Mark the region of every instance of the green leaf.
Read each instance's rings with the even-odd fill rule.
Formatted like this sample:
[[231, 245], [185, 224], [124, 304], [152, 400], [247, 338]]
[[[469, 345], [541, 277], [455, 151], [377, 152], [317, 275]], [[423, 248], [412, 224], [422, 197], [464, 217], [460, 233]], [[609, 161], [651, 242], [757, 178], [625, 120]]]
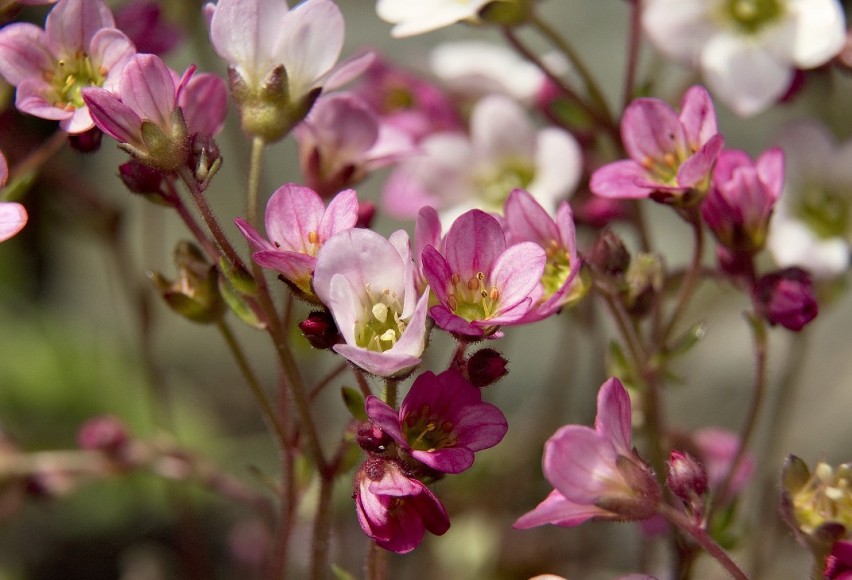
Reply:
[[345, 386], [341, 388], [341, 393], [344, 403], [352, 416], [359, 421], [366, 421], [368, 418], [365, 409], [365, 399], [360, 391], [352, 387]]

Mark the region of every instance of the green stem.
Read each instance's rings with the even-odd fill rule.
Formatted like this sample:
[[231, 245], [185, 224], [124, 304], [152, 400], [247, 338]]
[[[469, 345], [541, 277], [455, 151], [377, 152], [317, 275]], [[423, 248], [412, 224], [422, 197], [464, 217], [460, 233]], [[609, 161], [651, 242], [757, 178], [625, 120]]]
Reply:
[[247, 212], [247, 220], [255, 229], [258, 225], [258, 205], [259, 189], [262, 160], [262, 155], [266, 144], [263, 138], [255, 136], [252, 140], [251, 155], [247, 188], [246, 202]]
[[667, 504], [661, 503], [657, 509], [657, 513], [674, 526], [690, 536], [700, 544], [710, 556], [717, 560], [730, 575], [737, 580], [748, 580], [747, 576], [727, 554], [710, 536], [705, 530], [695, 524], [684, 515]]
[[702, 262], [704, 247], [704, 240], [703, 229], [698, 211], [690, 211], [687, 218], [693, 228], [694, 248], [690, 265], [685, 275], [675, 308], [658, 341], [659, 347], [664, 348], [679, 319], [687, 308], [702, 272]]
[[253, 395], [260, 408], [267, 426], [276, 437], [281, 448], [286, 448], [290, 442], [266, 394], [257, 379], [239, 343], [230, 328], [225, 321], [220, 319], [216, 324], [219, 331], [222, 335]]
[[398, 381], [394, 379], [388, 378], [384, 380], [386, 385], [385, 394], [385, 402], [391, 407], [395, 409], [397, 405], [397, 393]]
[[530, 22], [540, 32], [559, 50], [566, 56], [582, 79], [589, 95], [605, 118], [607, 126], [614, 126], [614, 122], [608, 105], [601, 89], [590, 70], [585, 64], [579, 54], [568, 41], [547, 22], [533, 12], [530, 16]]
[[627, 50], [627, 64], [625, 70], [625, 77], [623, 91], [622, 108], [625, 109], [632, 99], [635, 88], [635, 78], [638, 61], [640, 44], [642, 30], [641, 25], [641, 12], [640, 1], [630, 1], [630, 17], [629, 40]]
[[203, 247], [208, 256], [214, 264], [218, 263], [220, 254], [216, 245], [206, 234], [197, 222], [192, 214], [186, 206], [176, 189], [173, 178], [164, 180], [169, 190], [167, 200], [175, 209], [183, 222], [193, 235], [198, 243]]

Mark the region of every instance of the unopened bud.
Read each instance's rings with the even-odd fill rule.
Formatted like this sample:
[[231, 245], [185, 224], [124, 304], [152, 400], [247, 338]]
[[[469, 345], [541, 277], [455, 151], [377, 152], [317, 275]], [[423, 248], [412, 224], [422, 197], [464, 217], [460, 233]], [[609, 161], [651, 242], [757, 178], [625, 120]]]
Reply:
[[613, 276], [618, 276], [624, 274], [627, 270], [630, 264], [631, 259], [630, 254], [621, 238], [611, 230], [605, 230], [596, 240], [589, 259], [593, 266], [608, 275]]
[[806, 271], [796, 267], [791, 267], [762, 276], [758, 281], [755, 288], [755, 296], [762, 314], [772, 326], [779, 324], [789, 330], [798, 332], [818, 315], [818, 306], [813, 291], [810, 275]]
[[699, 521], [703, 519], [706, 494], [708, 490], [708, 475], [703, 465], [687, 453], [675, 450], [670, 455], [667, 465], [667, 485], [674, 495], [681, 499], [688, 511]]
[[649, 253], [639, 253], [631, 262], [626, 274], [627, 287], [624, 294], [625, 305], [630, 313], [635, 316], [643, 316], [649, 312], [663, 286], [664, 279], [662, 261], [658, 255]]
[[222, 165], [222, 158], [217, 144], [213, 137], [197, 134], [193, 136], [188, 164], [191, 169], [196, 180], [205, 189]]
[[507, 360], [496, 350], [489, 348], [484, 348], [473, 354], [467, 361], [467, 378], [476, 387], [486, 387], [496, 382], [508, 373], [507, 364]]
[[100, 149], [103, 133], [98, 127], [94, 127], [85, 132], [68, 136], [68, 142], [71, 147], [77, 151], [83, 153], [91, 153], [96, 152]]
[[124, 448], [128, 440], [127, 432], [123, 423], [116, 417], [109, 415], [94, 417], [85, 422], [77, 434], [77, 441], [80, 448], [88, 450], [96, 450], [111, 453], [117, 452]]
[[224, 312], [224, 303], [218, 289], [218, 275], [216, 269], [208, 262], [199, 248], [190, 242], [182, 241], [175, 247], [174, 260], [178, 270], [178, 279], [171, 283], [160, 274], [155, 272], [148, 273], [150, 278], [166, 302], [175, 312], [195, 322], [208, 323], [217, 320]]
[[151, 195], [161, 198], [163, 173], [138, 161], [132, 159], [119, 166], [119, 177], [128, 189], [133, 193], [152, 196]]
[[358, 428], [356, 436], [356, 440], [359, 446], [365, 451], [372, 454], [379, 454], [384, 452], [394, 440], [380, 428], [372, 423], [363, 423]]
[[308, 317], [298, 325], [304, 336], [314, 348], [321, 349], [327, 349], [340, 342], [340, 337], [338, 329], [334, 320], [330, 313], [326, 311], [315, 311], [310, 313]]

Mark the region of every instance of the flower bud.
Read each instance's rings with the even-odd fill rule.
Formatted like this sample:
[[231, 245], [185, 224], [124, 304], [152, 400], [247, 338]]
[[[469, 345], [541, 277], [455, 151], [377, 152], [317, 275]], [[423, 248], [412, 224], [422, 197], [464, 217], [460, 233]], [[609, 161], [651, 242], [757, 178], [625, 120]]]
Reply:
[[218, 289], [218, 275], [216, 269], [208, 262], [199, 248], [190, 242], [182, 241], [175, 247], [174, 260], [179, 272], [178, 279], [171, 283], [158, 273], [154, 272], [149, 273], [150, 278], [172, 310], [194, 322], [207, 323], [215, 321], [223, 314], [225, 306]]
[[123, 423], [118, 418], [108, 415], [94, 417], [85, 422], [77, 433], [77, 442], [80, 448], [87, 450], [103, 451], [109, 453], [115, 453], [124, 448], [128, 440], [127, 432]]
[[496, 382], [508, 373], [507, 364], [507, 360], [496, 350], [489, 348], [484, 348], [473, 354], [467, 361], [467, 378], [474, 386], [482, 388], [490, 385]]
[[314, 348], [321, 349], [329, 349], [334, 345], [341, 341], [338, 329], [334, 320], [330, 313], [326, 311], [315, 311], [310, 313], [308, 317], [298, 325], [304, 336]]
[[708, 487], [708, 477], [703, 465], [689, 454], [676, 450], [672, 450], [667, 466], [667, 485], [674, 494], [685, 502], [691, 501], [695, 497], [701, 497], [706, 494]]
[[758, 280], [754, 292], [758, 307], [763, 315], [771, 325], [780, 325], [795, 332], [799, 331], [818, 315], [818, 305], [814, 296], [811, 279], [807, 271], [796, 267], [792, 267], [764, 275]]
[[393, 439], [388, 435], [379, 427], [371, 423], [362, 423], [358, 428], [356, 436], [356, 440], [359, 446], [365, 451], [372, 454], [379, 454], [385, 452], [388, 446], [393, 443]]
[[161, 199], [161, 188], [163, 173], [134, 159], [119, 165], [119, 177], [128, 189], [133, 193], [146, 195]]
[[591, 252], [589, 260], [594, 266], [606, 274], [612, 276], [618, 276], [624, 274], [630, 265], [631, 257], [623, 241], [616, 233], [611, 230], [605, 230], [596, 240]]
[[213, 137], [209, 135], [195, 134], [192, 139], [188, 164], [198, 184], [205, 190], [209, 183], [218, 171], [222, 163], [222, 158], [217, 144]]
[[643, 316], [649, 312], [658, 294], [662, 289], [664, 280], [662, 261], [658, 255], [649, 253], [639, 253], [631, 262], [625, 275], [627, 286], [623, 296], [626, 308], [633, 316]]
[[376, 207], [375, 203], [368, 201], [360, 201], [358, 207], [358, 215], [355, 227], [362, 228], [370, 228], [371, 224], [376, 213]]
[[83, 133], [68, 135], [68, 144], [74, 149], [82, 153], [91, 153], [96, 152], [100, 149], [103, 133], [97, 126]]

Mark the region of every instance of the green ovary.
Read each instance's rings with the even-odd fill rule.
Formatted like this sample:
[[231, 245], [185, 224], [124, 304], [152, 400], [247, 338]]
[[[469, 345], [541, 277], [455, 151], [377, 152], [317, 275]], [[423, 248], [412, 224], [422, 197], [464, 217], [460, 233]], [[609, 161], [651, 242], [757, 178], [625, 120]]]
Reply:
[[53, 104], [59, 107], [66, 107], [81, 108], [85, 106], [81, 93], [83, 88], [95, 86], [102, 86], [107, 72], [96, 67], [85, 53], [79, 53], [73, 57], [58, 60], [50, 81], [54, 92]]
[[850, 208], [848, 196], [817, 186], [812, 186], [805, 190], [798, 205], [795, 209], [797, 214], [808, 226], [814, 232], [822, 239], [826, 239], [834, 237], [848, 237], [850, 230]]
[[399, 315], [402, 310], [402, 305], [396, 293], [388, 290], [378, 293], [372, 292], [368, 284], [367, 291], [368, 301], [363, 310], [361, 317], [356, 321], [355, 336], [356, 345], [376, 352], [385, 352], [394, 346], [406, 328], [406, 321], [400, 320]]
[[732, 19], [736, 26], [744, 32], [752, 34], [756, 32], [768, 23], [778, 19], [783, 13], [783, 2], [779, 0], [725, 0], [725, 13], [728, 19]]
[[486, 320], [492, 316], [498, 307], [500, 298], [500, 292], [496, 287], [487, 285], [485, 273], [479, 272], [468, 280], [462, 280], [458, 274], [453, 274], [451, 281], [452, 286], [449, 291], [448, 296], [449, 305], [454, 314], [470, 322]]

